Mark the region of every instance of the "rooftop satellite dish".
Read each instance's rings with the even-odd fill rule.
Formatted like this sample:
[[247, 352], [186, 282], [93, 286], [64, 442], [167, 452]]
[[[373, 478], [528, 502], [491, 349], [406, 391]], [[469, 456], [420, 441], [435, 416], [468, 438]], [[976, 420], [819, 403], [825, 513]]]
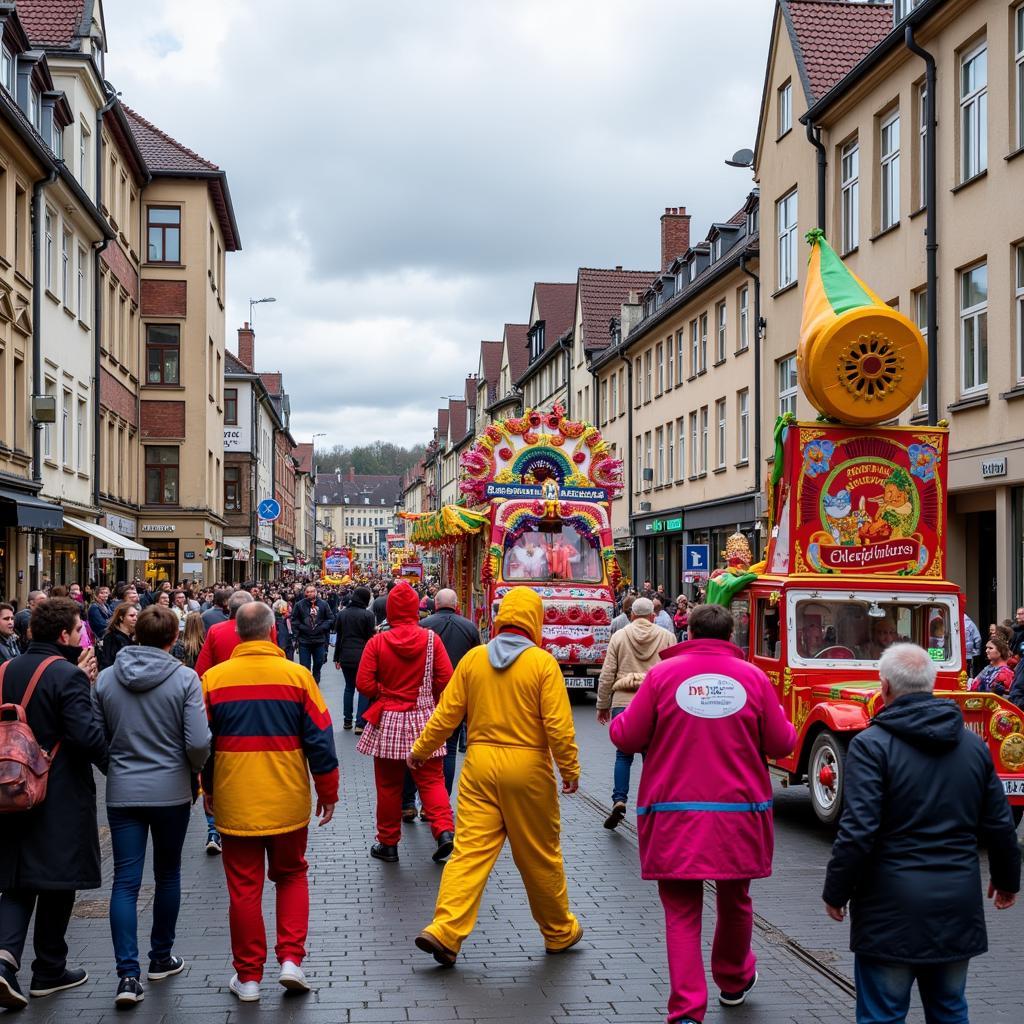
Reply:
[[740, 149], [734, 153], [733, 157], [725, 161], [726, 164], [733, 167], [740, 167], [747, 168], [752, 167], [754, 156], [752, 149]]

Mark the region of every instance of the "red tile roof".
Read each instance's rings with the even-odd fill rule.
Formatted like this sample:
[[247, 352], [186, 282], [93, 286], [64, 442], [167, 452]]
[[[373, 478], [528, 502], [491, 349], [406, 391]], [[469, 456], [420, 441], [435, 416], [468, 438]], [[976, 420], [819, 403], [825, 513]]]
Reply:
[[438, 420], [437, 424], [438, 438], [447, 437], [449, 424], [449, 409], [438, 409]]
[[283, 391], [283, 387], [282, 374], [279, 372], [260, 372], [259, 376], [269, 395], [280, 395]]
[[504, 344], [507, 348], [510, 373], [510, 380], [514, 382], [519, 379], [526, 370], [528, 365], [528, 354], [527, 341], [528, 325], [522, 324], [505, 324], [503, 335]]
[[502, 355], [502, 341], [481, 341], [481, 368], [489, 390], [497, 384], [500, 374]]
[[877, 45], [893, 31], [893, 9], [891, 4], [855, 2], [844, 0], [780, 0], [809, 104], [818, 100], [837, 84]]
[[578, 285], [582, 314], [583, 345], [587, 350], [596, 351], [607, 347], [611, 341], [609, 326], [611, 318], [620, 316], [622, 306], [632, 290], [642, 296], [657, 275], [657, 271], [630, 271], [588, 268], [580, 268], [578, 272]]
[[475, 375], [471, 377], [467, 377], [465, 387], [466, 403], [468, 408], [476, 409], [477, 396], [477, 392], [479, 381]]
[[545, 347], [553, 345], [573, 326], [576, 306], [576, 284], [548, 283], [537, 282], [534, 287], [537, 307], [540, 319], [545, 321]]
[[134, 137], [149, 169], [156, 174], [162, 172], [215, 172], [219, 170], [218, 166], [202, 157], [165, 133], [129, 107], [123, 107]]
[[18, 0], [16, 8], [19, 19], [32, 45], [64, 49], [79, 49], [75, 39], [79, 36], [84, 16], [85, 0]]
[[312, 472], [313, 458], [313, 444], [308, 442], [297, 444], [293, 452], [293, 456], [298, 464], [298, 471], [303, 472], [308, 474]]
[[449, 433], [453, 441], [457, 443], [463, 439], [467, 432], [467, 408], [465, 400], [452, 398], [449, 402]]

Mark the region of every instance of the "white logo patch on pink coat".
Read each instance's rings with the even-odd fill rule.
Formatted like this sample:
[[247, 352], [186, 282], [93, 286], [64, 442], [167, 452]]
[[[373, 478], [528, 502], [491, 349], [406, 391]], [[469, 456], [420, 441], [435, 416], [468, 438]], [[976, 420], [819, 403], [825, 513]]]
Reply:
[[734, 679], [716, 674], [707, 673], [690, 677], [680, 684], [676, 691], [675, 698], [680, 708], [689, 714], [706, 719], [715, 719], [728, 717], [741, 710], [747, 703], [747, 692], [743, 685]]

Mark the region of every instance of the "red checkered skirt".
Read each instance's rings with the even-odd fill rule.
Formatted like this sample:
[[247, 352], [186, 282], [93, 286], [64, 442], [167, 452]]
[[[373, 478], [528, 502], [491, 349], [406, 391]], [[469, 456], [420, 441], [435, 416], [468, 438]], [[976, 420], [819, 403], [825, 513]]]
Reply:
[[[367, 723], [356, 748], [359, 753], [377, 758], [406, 760], [436, 707], [432, 690], [435, 634], [428, 630], [428, 648], [423, 680], [417, 698], [417, 706], [407, 711], [382, 711], [379, 725]], [[444, 757], [447, 749], [445, 743], [431, 754], [430, 758]]]

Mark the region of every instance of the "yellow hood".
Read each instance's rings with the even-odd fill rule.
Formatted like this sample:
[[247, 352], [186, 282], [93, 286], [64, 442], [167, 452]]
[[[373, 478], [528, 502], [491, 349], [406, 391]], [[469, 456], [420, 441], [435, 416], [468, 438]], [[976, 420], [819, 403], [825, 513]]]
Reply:
[[519, 586], [511, 589], [502, 600], [495, 621], [495, 629], [498, 633], [504, 628], [512, 626], [526, 633], [536, 646], [540, 646], [542, 641], [543, 605], [540, 596], [529, 587]]

